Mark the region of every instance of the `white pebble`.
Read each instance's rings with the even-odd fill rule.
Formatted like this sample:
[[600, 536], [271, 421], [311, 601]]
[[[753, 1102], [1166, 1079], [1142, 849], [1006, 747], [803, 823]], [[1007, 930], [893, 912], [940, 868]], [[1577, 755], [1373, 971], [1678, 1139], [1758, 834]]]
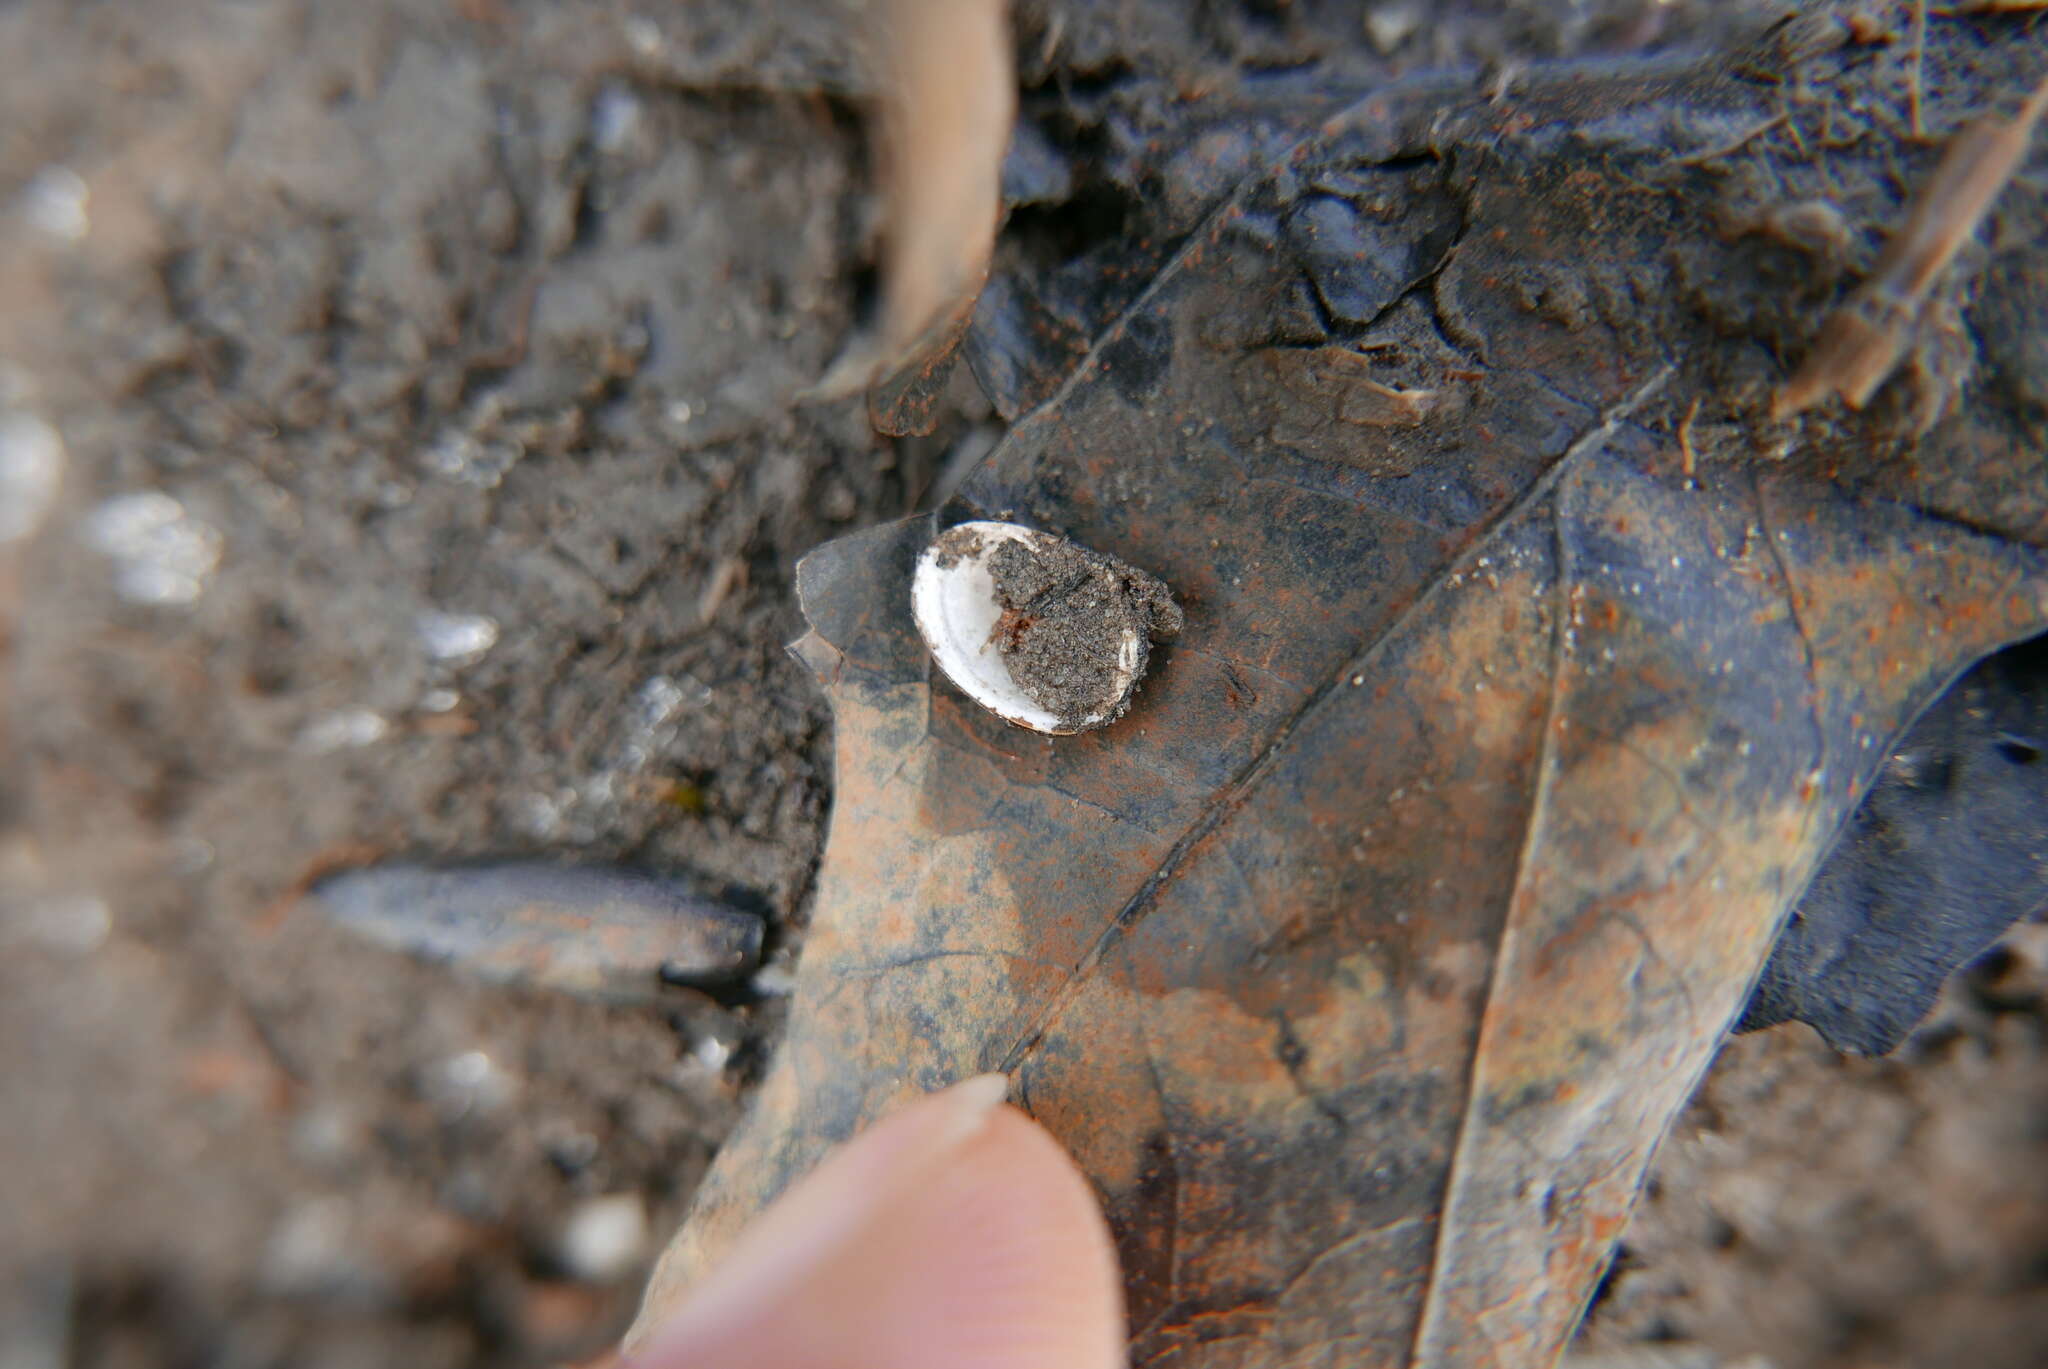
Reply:
[[593, 103], [591, 115], [591, 141], [601, 153], [616, 153], [627, 145], [639, 128], [642, 111], [641, 101], [631, 88], [613, 83], [600, 90]]
[[495, 620], [485, 615], [461, 614], [427, 611], [416, 617], [416, 631], [430, 658], [441, 661], [467, 661], [480, 657], [493, 647], [499, 638], [499, 626]]
[[1421, 15], [1405, 3], [1378, 7], [1368, 13], [1364, 21], [1368, 39], [1380, 55], [1389, 55], [1403, 44], [1421, 24]]
[[138, 604], [166, 605], [191, 603], [200, 597], [221, 558], [221, 536], [214, 528], [190, 516], [177, 500], [159, 491], [143, 491], [113, 497], [92, 510], [82, 523], [86, 541], [114, 561], [114, 590], [124, 599]]
[[722, 1072], [733, 1056], [733, 1046], [717, 1035], [707, 1034], [696, 1041], [692, 1050], [692, 1057], [705, 1068], [714, 1073]]
[[585, 1201], [570, 1214], [559, 1239], [558, 1254], [565, 1269], [575, 1278], [592, 1283], [612, 1283], [634, 1272], [648, 1241], [648, 1222], [644, 1206], [638, 1194], [622, 1193]]
[[790, 995], [795, 987], [795, 974], [793, 968], [781, 962], [774, 962], [762, 967], [752, 978], [751, 985], [754, 991], [764, 996], [778, 997]]
[[499, 441], [485, 442], [463, 431], [450, 429], [425, 449], [423, 457], [426, 467], [435, 473], [460, 483], [487, 489], [497, 488], [508, 470], [524, 455], [523, 449], [517, 444]]
[[496, 1065], [483, 1050], [469, 1050], [443, 1061], [429, 1071], [424, 1082], [424, 1091], [446, 1119], [453, 1120], [467, 1115], [489, 1113], [503, 1107], [517, 1093], [517, 1081]]
[[352, 708], [331, 713], [313, 721], [300, 733], [299, 744], [305, 750], [321, 754], [371, 745], [384, 737], [389, 732], [389, 722], [381, 715], [366, 708]]
[[660, 28], [652, 21], [642, 16], [631, 16], [624, 21], [623, 28], [626, 39], [637, 55], [644, 57], [658, 56], [666, 45]]
[[88, 210], [89, 192], [85, 182], [76, 172], [62, 165], [52, 165], [36, 173], [22, 191], [22, 212], [30, 224], [51, 236], [66, 242], [77, 242], [86, 236], [90, 227]]
[[356, 1266], [348, 1235], [352, 1216], [348, 1202], [341, 1197], [327, 1196], [302, 1201], [285, 1214], [272, 1231], [262, 1252], [260, 1279], [268, 1291], [293, 1295], [335, 1290], [349, 1283]]
[[659, 728], [671, 720], [682, 707], [688, 695], [683, 687], [670, 677], [658, 675], [647, 679], [636, 692], [634, 712], [634, 724], [641, 729]]
[[50, 425], [29, 413], [0, 413], [0, 544], [27, 537], [36, 531], [55, 500], [60, 485], [65, 453], [60, 437]]

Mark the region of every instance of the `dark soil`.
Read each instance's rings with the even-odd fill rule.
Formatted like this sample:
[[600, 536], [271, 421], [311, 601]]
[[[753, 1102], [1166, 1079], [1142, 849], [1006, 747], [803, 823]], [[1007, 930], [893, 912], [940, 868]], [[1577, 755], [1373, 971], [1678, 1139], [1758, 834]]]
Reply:
[[[0, 642], [9, 673], [0, 749], [0, 1364], [415, 1366], [561, 1363], [607, 1344], [772, 1041], [829, 805], [830, 716], [783, 644], [799, 632], [789, 587], [796, 558], [821, 540], [916, 508], [995, 432], [988, 406], [962, 377], [930, 438], [876, 439], [859, 404], [798, 405], [852, 325], [872, 262], [853, 19], [824, 0], [635, 5], [627, 0], [15, 0], [0, 12], [0, 415], [33, 415], [63, 436], [63, 488], [34, 536], [0, 543]], [[1940, 1025], [1894, 1062], [1841, 1062], [1796, 1026], [1735, 1042], [1670, 1147], [1588, 1343], [1766, 1354], [1778, 1368], [2035, 1364], [2048, 1341], [2045, 972], [2029, 950], [1982, 969]], [[741, 988], [629, 1008], [477, 983], [346, 936], [296, 895], [323, 872], [379, 858], [624, 860], [742, 895], [771, 916], [766, 968]], [[1677, 45], [1756, 8], [1699, 3], [1503, 4], [1431, 29], [1389, 5], [1209, 6], [1193, 32], [1136, 1], [1086, 10], [1025, 5], [1020, 58], [1035, 90], [1201, 66], [1276, 69], [1322, 58], [1372, 70]], [[1005, 250], [1074, 260], [1131, 206], [1066, 206], [1049, 187]], [[645, 1213], [647, 1235], [587, 1240], [603, 1196]]]
[[997, 646], [1014, 680], [1025, 693], [1068, 726], [1079, 727], [1093, 720], [1112, 720], [1126, 708], [1130, 689], [1117, 665], [1126, 639], [1139, 642], [1135, 675], [1142, 679], [1152, 640], [1170, 639], [1180, 631], [1181, 615], [1164, 583], [1119, 561], [1065, 542], [1032, 545], [1010, 540], [990, 554], [989, 567], [998, 600], [1005, 610]]

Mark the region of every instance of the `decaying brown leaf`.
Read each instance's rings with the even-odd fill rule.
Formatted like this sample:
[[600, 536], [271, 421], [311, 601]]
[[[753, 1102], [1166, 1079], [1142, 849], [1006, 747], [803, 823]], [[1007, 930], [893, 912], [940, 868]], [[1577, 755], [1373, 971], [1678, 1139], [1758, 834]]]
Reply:
[[1771, 414], [1779, 421], [1802, 413], [1837, 394], [1851, 409], [1861, 409], [1898, 366], [1911, 343], [1930, 290], [1977, 228], [2026, 155], [2034, 126], [2048, 106], [2048, 80], [2043, 81], [2014, 118], [1984, 118], [1957, 135], [1870, 277], [1827, 319], [1801, 369], [1774, 394]]
[[[1758, 379], [1754, 337], [1783, 318], [1784, 295], [1720, 232], [1719, 185], [1671, 158], [1674, 124], [1754, 127], [1772, 86], [1697, 77], [1529, 79], [1511, 103], [1379, 90], [1308, 127], [1192, 232], [1040, 404], [1018, 404], [1066, 344], [1004, 356], [1013, 429], [944, 510], [826, 545], [798, 573], [809, 633], [799, 645], [836, 709], [837, 804], [784, 1045], [648, 1290], [640, 1336], [759, 1210], [828, 1148], [909, 1095], [991, 1069], [1071, 1148], [1105, 1201], [1128, 1285], [1134, 1364], [1189, 1369], [1552, 1365], [1612, 1253], [1653, 1150], [1743, 1002], [1785, 915], [1907, 721], [1972, 658], [2048, 624], [2048, 496], [2025, 424], [1984, 393], [1921, 442], [1867, 414], [1852, 446], [1757, 455], [1692, 442], [1697, 400]], [[1053, 739], [1010, 729], [936, 678], [908, 615], [910, 566], [942, 526], [1005, 513], [1157, 573], [1187, 613], [1128, 717], [1098, 732]], [[1831, 192], [1864, 216], [1887, 210], [1880, 150], [1821, 169], [1788, 155], [1769, 169], [1793, 201]], [[2030, 60], [2019, 41], [1971, 55], [1987, 84]], [[2048, 238], [2036, 230], [2007, 267], [2048, 277]], [[1827, 53], [1811, 87], [1868, 79]], [[2024, 339], [1981, 328], [1988, 354], [2024, 358]], [[1929, 61], [1952, 62], [1959, 37], [1937, 33]], [[1395, 396], [1458, 395], [1428, 409]]]
[[[878, 383], [899, 393], [948, 368], [986, 274], [1000, 212], [1000, 172], [1016, 108], [1006, 4], [1001, 0], [889, 0], [882, 8], [878, 46], [884, 73], [876, 122], [876, 154], [884, 203], [885, 233], [880, 314], [873, 331], [855, 339], [815, 389], [818, 398], [843, 397]], [[916, 402], [904, 423], [886, 422], [895, 405], [886, 402], [877, 409], [889, 430], [916, 430], [924, 415]]]

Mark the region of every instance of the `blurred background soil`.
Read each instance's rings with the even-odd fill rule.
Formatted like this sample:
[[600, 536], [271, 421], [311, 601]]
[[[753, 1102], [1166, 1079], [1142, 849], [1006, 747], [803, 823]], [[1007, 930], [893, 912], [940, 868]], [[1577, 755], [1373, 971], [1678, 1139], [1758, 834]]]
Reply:
[[[814, 0], [364, 0], [9, 0], [0, 13], [0, 931], [0, 1367], [552, 1364], [590, 1355], [619, 1332], [645, 1269], [771, 1048], [830, 804], [831, 718], [783, 644], [799, 632], [789, 590], [795, 560], [820, 540], [915, 509], [1001, 432], [963, 374], [930, 438], [877, 439], [858, 403], [800, 406], [873, 290], [859, 7]], [[1895, 1060], [1840, 1060], [1802, 1026], [1734, 1041], [1675, 1134], [1579, 1350], [1593, 1364], [1845, 1368], [2039, 1365], [2048, 1354], [2048, 945], [2034, 928], [1964, 976], [1934, 1022]], [[770, 913], [770, 960], [748, 985], [627, 1008], [475, 983], [342, 936], [294, 897], [322, 869], [381, 856], [614, 858], [676, 872]], [[1766, 7], [1633, 1], [1464, 5], [1453, 24], [1415, 4], [1043, 4], [1017, 14], [1026, 91], [1325, 63], [1358, 74], [1704, 44]]]

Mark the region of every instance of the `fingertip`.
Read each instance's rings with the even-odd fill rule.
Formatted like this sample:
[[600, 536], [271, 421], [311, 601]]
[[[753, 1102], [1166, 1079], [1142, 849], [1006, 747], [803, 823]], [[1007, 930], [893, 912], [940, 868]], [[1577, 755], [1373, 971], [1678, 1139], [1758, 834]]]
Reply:
[[638, 1369], [842, 1369], [883, 1364], [901, 1369], [1111, 1369], [1125, 1363], [1122, 1288], [1110, 1235], [1096, 1196], [1071, 1157], [1043, 1127], [1015, 1108], [1001, 1105], [1000, 1075], [915, 1104], [916, 1128], [951, 1145], [903, 1144], [902, 1113], [839, 1150], [758, 1221], [749, 1248], [734, 1253], [758, 1272], [715, 1270], [633, 1364]]
[[1113, 1243], [1097, 1195], [1069, 1154], [1045, 1128], [1015, 1107], [1003, 1106], [994, 1113], [929, 1199], [931, 1229], [918, 1258], [929, 1281], [922, 1305], [938, 1351], [928, 1364], [971, 1364], [996, 1369], [1109, 1369], [1127, 1363], [1122, 1285]]

